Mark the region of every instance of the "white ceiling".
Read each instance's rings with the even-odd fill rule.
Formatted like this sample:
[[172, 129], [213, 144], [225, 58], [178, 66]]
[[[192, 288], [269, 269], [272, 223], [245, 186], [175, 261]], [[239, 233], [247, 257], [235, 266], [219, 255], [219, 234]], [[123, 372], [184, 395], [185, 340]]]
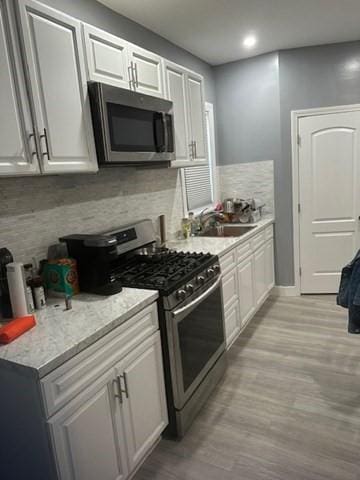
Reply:
[[[105, 5], [139, 23], [213, 65], [219, 64], [280, 49], [340, 42], [360, 39], [360, 0], [98, 0]], [[243, 38], [249, 34], [256, 34], [258, 41], [256, 48], [246, 49], [242, 46]]]

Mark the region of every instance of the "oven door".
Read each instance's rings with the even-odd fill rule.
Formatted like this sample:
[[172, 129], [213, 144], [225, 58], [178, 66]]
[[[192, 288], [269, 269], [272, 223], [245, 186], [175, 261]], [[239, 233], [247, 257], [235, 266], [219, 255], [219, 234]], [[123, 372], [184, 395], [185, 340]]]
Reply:
[[166, 313], [166, 317], [172, 382], [175, 408], [181, 409], [225, 350], [225, 344], [221, 277], [219, 277], [213, 285], [203, 292], [188, 305]]
[[173, 129], [172, 103], [166, 100], [111, 86], [100, 84], [99, 90], [101, 98], [102, 124], [105, 136], [106, 163], [157, 162], [175, 160]]

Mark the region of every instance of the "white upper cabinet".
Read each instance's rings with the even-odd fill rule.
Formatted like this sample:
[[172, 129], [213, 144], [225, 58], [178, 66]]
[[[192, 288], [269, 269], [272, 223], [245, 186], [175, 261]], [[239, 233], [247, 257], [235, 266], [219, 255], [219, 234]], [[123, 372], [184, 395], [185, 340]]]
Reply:
[[123, 88], [132, 88], [132, 73], [128, 64], [128, 42], [120, 38], [90, 25], [84, 24], [83, 27], [84, 40], [86, 52], [89, 79], [95, 81], [104, 83]]
[[190, 123], [191, 133], [190, 142], [192, 142], [193, 156], [193, 160], [198, 163], [207, 161], [206, 129], [205, 110], [204, 90], [203, 85], [203, 77], [192, 73], [189, 73], [187, 77], [188, 91], [189, 103]]
[[171, 164], [176, 167], [186, 167], [207, 164], [207, 158], [205, 114], [205, 107], [203, 85], [203, 78], [174, 63], [164, 60], [165, 68], [166, 92], [167, 98], [173, 102], [176, 156], [176, 161]]
[[42, 170], [46, 173], [60, 173], [97, 171], [97, 166], [87, 89], [85, 59], [81, 39], [81, 22], [32, 0], [19, 0], [21, 32], [23, 36], [26, 62], [28, 66], [29, 78], [40, 142]]
[[137, 91], [145, 94], [163, 98], [165, 96], [163, 72], [163, 59], [159, 56], [135, 45], [129, 43], [128, 45], [130, 68], [132, 72], [132, 88]]
[[173, 102], [174, 127], [175, 137], [176, 162], [172, 162], [179, 165], [183, 162], [188, 163], [190, 159], [191, 152], [189, 146], [189, 124], [186, 85], [186, 71], [179, 66], [165, 60], [165, 72], [167, 92], [167, 98]]
[[17, 41], [14, 35], [10, 2], [4, 0], [0, 0], [0, 110], [2, 118], [0, 133], [0, 175], [14, 175], [35, 174], [40, 172], [36, 149], [36, 142], [25, 86], [22, 67], [19, 61], [19, 54]]

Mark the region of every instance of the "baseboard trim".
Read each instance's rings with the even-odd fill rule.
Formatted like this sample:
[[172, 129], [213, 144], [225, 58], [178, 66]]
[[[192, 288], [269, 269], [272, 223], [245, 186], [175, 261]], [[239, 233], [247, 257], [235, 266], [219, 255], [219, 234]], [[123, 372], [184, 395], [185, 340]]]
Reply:
[[276, 286], [271, 290], [271, 295], [277, 297], [291, 297], [300, 296], [300, 292], [298, 290], [296, 286]]

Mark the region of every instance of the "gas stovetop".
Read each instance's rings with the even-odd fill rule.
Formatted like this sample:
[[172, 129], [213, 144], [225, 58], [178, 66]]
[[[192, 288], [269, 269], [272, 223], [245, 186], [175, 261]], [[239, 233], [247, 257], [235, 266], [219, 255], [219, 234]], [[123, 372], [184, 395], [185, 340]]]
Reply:
[[213, 264], [217, 261], [217, 257], [208, 253], [207, 254], [201, 253], [179, 252], [164, 250], [163, 252], [150, 256], [135, 255], [120, 263], [113, 271], [117, 279], [121, 282], [123, 286], [159, 290], [160, 294], [164, 295], [168, 295], [173, 292], [181, 285], [193, 279], [197, 274]]

